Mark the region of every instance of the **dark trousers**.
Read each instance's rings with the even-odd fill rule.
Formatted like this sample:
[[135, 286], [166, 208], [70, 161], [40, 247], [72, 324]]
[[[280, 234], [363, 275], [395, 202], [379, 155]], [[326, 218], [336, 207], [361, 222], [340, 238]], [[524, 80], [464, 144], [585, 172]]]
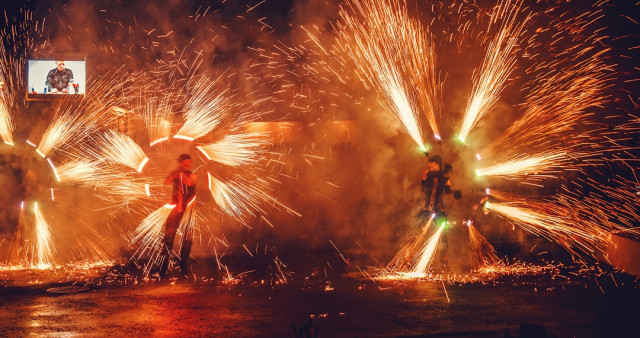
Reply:
[[[172, 250], [174, 239], [184, 212], [179, 212], [175, 207], [167, 219], [165, 226], [164, 238], [160, 265], [160, 274], [164, 276], [167, 270]], [[193, 231], [188, 227], [182, 235], [182, 238], [180, 254], [180, 265], [182, 274], [189, 274], [189, 257], [193, 240]]]

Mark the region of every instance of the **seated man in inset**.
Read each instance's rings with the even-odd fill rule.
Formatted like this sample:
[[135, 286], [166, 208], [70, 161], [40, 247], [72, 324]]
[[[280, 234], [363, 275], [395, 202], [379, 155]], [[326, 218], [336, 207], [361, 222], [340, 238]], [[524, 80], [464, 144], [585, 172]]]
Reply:
[[[57, 67], [49, 71], [46, 82], [47, 90], [52, 93], [62, 92], [63, 93], [68, 93], [68, 85], [74, 82], [73, 73], [70, 69], [65, 68], [65, 61], [55, 61]], [[73, 88], [76, 88], [75, 84]]]

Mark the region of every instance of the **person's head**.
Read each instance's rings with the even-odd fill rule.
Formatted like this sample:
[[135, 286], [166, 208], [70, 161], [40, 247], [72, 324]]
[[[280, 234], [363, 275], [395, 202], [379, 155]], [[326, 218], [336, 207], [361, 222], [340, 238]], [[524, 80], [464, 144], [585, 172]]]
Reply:
[[58, 71], [63, 71], [65, 68], [65, 61], [55, 61], [57, 68]]
[[443, 163], [443, 162], [442, 158], [438, 155], [433, 155], [435, 156], [431, 156], [428, 161], [429, 171], [440, 171], [442, 167]]
[[180, 168], [185, 171], [189, 171], [191, 167], [192, 161], [192, 160], [189, 154], [181, 154], [178, 158], [178, 163]]

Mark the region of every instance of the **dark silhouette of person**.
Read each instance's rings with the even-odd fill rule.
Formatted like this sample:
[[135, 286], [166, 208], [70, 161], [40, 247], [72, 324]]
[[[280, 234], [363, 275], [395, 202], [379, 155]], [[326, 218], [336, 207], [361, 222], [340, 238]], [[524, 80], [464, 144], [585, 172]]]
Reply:
[[[171, 172], [165, 180], [164, 185], [173, 185], [172, 198], [172, 204], [176, 204], [168, 217], [165, 224], [164, 241], [161, 255], [160, 270], [160, 275], [164, 276], [167, 270], [175, 236], [183, 216], [189, 203], [195, 199], [196, 193], [196, 186], [197, 176], [190, 171], [192, 160], [188, 154], [183, 154], [178, 157], [178, 169]], [[193, 239], [193, 229], [186, 228], [182, 238], [180, 257], [180, 265], [182, 274], [186, 276], [189, 272], [189, 257]]]
[[49, 71], [45, 84], [49, 92], [54, 93], [60, 92], [63, 93], [68, 93], [68, 88], [70, 84], [73, 84], [74, 88], [77, 93], [79, 88], [73, 83], [74, 79], [72, 70], [65, 68], [65, 61], [55, 61], [57, 67]]
[[[434, 221], [438, 227], [447, 222], [447, 211], [444, 204], [443, 198], [443, 194], [452, 194], [455, 200], [462, 198], [459, 190], [451, 191], [451, 182], [446, 172], [452, 168], [449, 165], [445, 166], [441, 157], [437, 155], [429, 157], [428, 164], [428, 170], [424, 171], [422, 179], [422, 188], [425, 198], [425, 202], [422, 208], [420, 218], [422, 223], [434, 214]], [[447, 269], [448, 259], [448, 240], [447, 233], [443, 231], [439, 246], [440, 256], [440, 261], [444, 269]], [[447, 170], [442, 169], [447, 166]]]

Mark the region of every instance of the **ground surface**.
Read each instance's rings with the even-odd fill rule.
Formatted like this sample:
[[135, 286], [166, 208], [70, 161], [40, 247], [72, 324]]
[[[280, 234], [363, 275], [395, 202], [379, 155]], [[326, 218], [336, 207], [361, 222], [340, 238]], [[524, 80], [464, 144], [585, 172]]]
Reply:
[[[464, 283], [438, 280], [376, 282], [344, 276], [334, 276], [331, 280], [309, 276], [292, 277], [286, 285], [259, 280], [225, 283], [219, 278], [184, 281], [172, 279], [163, 281], [150, 280], [132, 285], [132, 279], [121, 279], [116, 283], [112, 277], [65, 275], [48, 276], [62, 281], [33, 281], [39, 276], [46, 280], [46, 273], [13, 271], [0, 273], [4, 287], [0, 288], [0, 328], [3, 336], [43, 335], [52, 336], [135, 336], [152, 335], [175, 336], [294, 336], [292, 324], [299, 328], [311, 321], [320, 336], [406, 336], [425, 335], [448, 336], [504, 336], [510, 334], [523, 337], [532, 332], [537, 336], [544, 330], [549, 336], [608, 337], [631, 337], [640, 335], [640, 290], [632, 277], [621, 275], [601, 275], [589, 283], [548, 276], [520, 276]], [[544, 327], [528, 327], [521, 324], [536, 324]], [[76, 293], [56, 293], [70, 291]]]

